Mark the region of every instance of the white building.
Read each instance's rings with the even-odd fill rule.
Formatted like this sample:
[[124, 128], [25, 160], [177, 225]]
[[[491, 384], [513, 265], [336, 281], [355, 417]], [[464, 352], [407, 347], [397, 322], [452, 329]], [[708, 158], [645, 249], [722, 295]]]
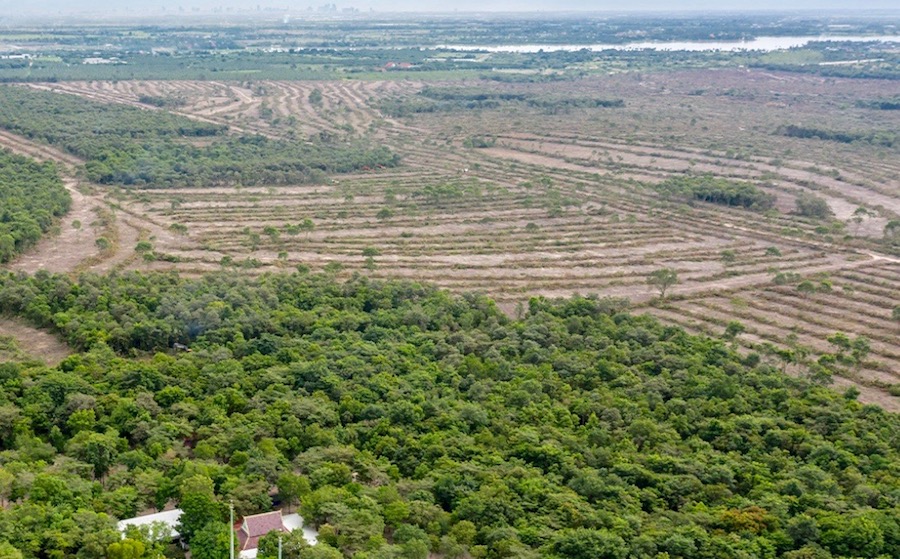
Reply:
[[[161, 527], [168, 530], [168, 539], [172, 540], [180, 538], [177, 528], [182, 512], [181, 508], [165, 511], [123, 520], [118, 522], [118, 530], [124, 534], [128, 526], [134, 526], [138, 527], [147, 526], [153, 526], [156, 522]], [[158, 534], [158, 538], [162, 539], [167, 534]]]
[[[242, 524], [241, 531], [236, 539], [240, 549], [239, 554], [240, 559], [255, 559], [257, 555], [256, 543], [260, 537], [274, 528], [284, 532], [292, 532], [298, 529], [302, 530], [304, 539], [311, 545], [317, 545], [317, 531], [309, 526], [305, 526], [302, 517], [296, 513], [281, 516], [280, 510], [268, 513], [244, 517]], [[182, 512], [180, 508], [118, 521], [118, 530], [124, 535], [129, 526], [142, 527], [154, 527], [163, 533], [152, 534], [159, 539], [177, 540], [181, 537], [177, 530]], [[280, 526], [275, 522], [268, 521], [275, 516], [280, 516]]]

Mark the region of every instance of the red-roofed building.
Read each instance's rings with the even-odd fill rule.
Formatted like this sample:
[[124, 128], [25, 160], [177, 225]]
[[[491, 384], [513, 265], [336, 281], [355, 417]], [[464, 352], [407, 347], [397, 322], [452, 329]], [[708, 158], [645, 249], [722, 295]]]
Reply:
[[260, 537], [261, 537], [272, 531], [286, 532], [290, 531], [284, 526], [281, 512], [280, 510], [271, 512], [248, 516], [244, 517], [239, 532], [238, 530], [239, 549], [243, 551], [257, 548]]

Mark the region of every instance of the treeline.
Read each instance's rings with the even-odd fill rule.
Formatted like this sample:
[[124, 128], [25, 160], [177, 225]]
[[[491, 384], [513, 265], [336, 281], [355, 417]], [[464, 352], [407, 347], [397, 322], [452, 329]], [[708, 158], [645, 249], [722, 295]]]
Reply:
[[757, 211], [763, 211], [773, 207], [776, 200], [774, 195], [767, 193], [757, 186], [751, 183], [720, 178], [710, 175], [671, 177], [653, 187], [659, 192], [667, 196], [684, 197], [691, 199], [733, 207], [741, 207]]
[[760, 62], [749, 62], [748, 67], [776, 71], [810, 74], [828, 77], [856, 79], [869, 79], [900, 80], [900, 72], [897, 68], [896, 63], [876, 66], [834, 65], [823, 66], [816, 64], [784, 64]]
[[417, 96], [408, 98], [392, 98], [382, 101], [380, 108], [385, 114], [396, 117], [400, 117], [418, 113], [449, 112], [463, 110], [494, 109], [513, 103], [526, 106], [539, 108], [552, 112], [563, 111], [576, 108], [619, 108], [625, 105], [623, 100], [585, 97], [569, 97], [541, 96], [533, 93], [494, 91], [478, 88], [440, 87], [428, 86], [421, 90]]
[[[900, 417], [780, 372], [767, 356], [735, 354], [723, 341], [689, 335], [646, 316], [626, 315], [622, 301], [578, 298], [555, 302], [534, 298], [521, 320], [508, 320], [489, 299], [475, 295], [459, 297], [411, 282], [377, 283], [358, 277], [340, 284], [325, 276], [267, 275], [254, 279], [221, 274], [188, 281], [173, 274], [83, 275], [78, 281], [41, 272], [35, 276], [0, 276], [0, 309], [55, 328], [79, 351], [54, 368], [26, 363], [0, 363], [0, 549], [5, 557], [113, 559], [127, 546], [133, 559], [162, 556], [164, 545], [137, 531], [121, 541], [113, 520], [174, 503], [185, 509], [181, 528], [199, 559], [227, 556], [227, 502], [232, 501], [240, 515], [296, 504], [305, 518], [318, 526], [320, 545], [309, 549], [295, 533], [285, 539], [285, 559], [474, 557], [583, 559], [876, 558], [900, 556], [900, 445]], [[275, 545], [268, 538], [260, 557], [276, 557]], [[175, 341], [190, 346], [190, 353], [170, 349]]]
[[858, 100], [856, 103], [856, 107], [879, 110], [900, 110], [900, 97], [896, 97], [892, 98], [863, 100]]
[[539, 97], [527, 100], [529, 106], [541, 108], [547, 112], [553, 114], [561, 112], [566, 112], [571, 109], [590, 108], [621, 108], [625, 106], [624, 100], [620, 99], [584, 98], [553, 98], [555, 97], [543, 98]]
[[[16, 87], [1, 87], [0, 92], [0, 126], [30, 139], [51, 144], [84, 159], [88, 178], [97, 183], [144, 187], [170, 187], [204, 185], [223, 185], [290, 184], [320, 180], [324, 173], [337, 173], [394, 166], [399, 163], [399, 157], [383, 146], [375, 148], [361, 142], [352, 144], [327, 142], [319, 138], [306, 142], [274, 140], [259, 136], [225, 136], [226, 126], [201, 122], [162, 111], [146, 110], [123, 105], [99, 103], [74, 96]], [[211, 143], [195, 145], [191, 141], [198, 138], [211, 138]]]
[[786, 136], [807, 139], [816, 139], [846, 143], [858, 142], [887, 147], [893, 147], [897, 142], [897, 133], [885, 131], [865, 132], [858, 132], [836, 131], [797, 125], [783, 125], [778, 128], [776, 133]]
[[262, 136], [227, 136], [208, 146], [200, 147], [178, 142], [158, 142], [128, 145], [116, 150], [102, 150], [85, 164], [88, 179], [103, 184], [116, 184], [151, 187], [229, 185], [290, 184], [321, 181], [327, 173], [340, 173], [397, 166], [400, 158], [384, 146], [371, 148], [360, 142], [351, 145], [321, 141], [303, 143], [269, 139]]
[[519, 83], [541, 83], [565, 81], [572, 80], [571, 76], [558, 73], [531, 73], [509, 72], [502, 72], [495, 71], [488, 73], [483, 73], [478, 76], [481, 80], [512, 84]]
[[170, 107], [180, 107], [185, 105], [187, 100], [182, 97], [163, 96], [143, 94], [138, 97], [138, 101], [141, 103], [161, 108]]
[[13, 257], [38, 241], [54, 224], [54, 220], [68, 212], [71, 202], [70, 195], [65, 188], [53, 163], [40, 163], [29, 158], [16, 155], [6, 150], [0, 150], [0, 263], [7, 262]]
[[525, 93], [494, 91], [486, 90], [478, 88], [467, 88], [445, 87], [426, 86], [419, 93], [421, 96], [439, 101], [468, 102], [478, 103], [488, 101], [524, 101], [531, 96]]

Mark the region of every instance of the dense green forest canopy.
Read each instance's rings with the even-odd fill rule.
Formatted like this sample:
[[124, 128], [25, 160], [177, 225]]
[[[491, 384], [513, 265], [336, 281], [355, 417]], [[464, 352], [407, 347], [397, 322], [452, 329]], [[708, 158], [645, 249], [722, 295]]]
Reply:
[[[53, 368], [29, 362], [0, 364], [0, 549], [15, 557], [93, 557], [157, 556], [161, 547], [135, 532], [121, 545], [112, 520], [174, 501], [185, 510], [181, 529], [194, 543], [196, 557], [212, 557], [226, 540], [224, 504], [232, 499], [241, 514], [298, 504], [304, 517], [318, 525], [322, 542], [314, 551], [290, 537], [286, 557], [425, 558], [430, 550], [445, 557], [672, 558], [805, 558], [900, 557], [900, 417], [804, 380], [786, 376], [759, 356], [741, 357], [720, 340], [693, 336], [648, 317], [626, 314], [623, 301], [579, 298], [553, 302], [536, 297], [521, 320], [509, 320], [489, 299], [476, 295], [456, 296], [411, 282], [378, 283], [358, 276], [343, 284], [323, 275], [267, 275], [254, 279], [221, 274], [194, 280], [171, 274], [82, 275], [78, 280], [42, 273], [0, 277], [0, 309], [58, 331], [78, 352]], [[176, 341], [190, 346], [189, 353], [170, 349]], [[274, 556], [269, 540], [261, 556]]]
[[9, 261], [12, 257], [37, 242], [43, 233], [47, 232], [54, 223], [54, 219], [63, 215], [69, 210], [71, 199], [62, 182], [54, 163], [42, 163], [2, 150], [0, 154], [0, 263]]
[[[30, 139], [54, 145], [85, 160], [85, 167], [89, 180], [103, 184], [151, 187], [238, 184], [242, 185], [299, 183], [321, 179], [323, 173], [338, 173], [398, 165], [400, 158], [385, 147], [373, 147], [361, 142], [298, 141], [274, 140], [255, 135], [226, 135], [226, 126], [198, 121], [166, 112], [117, 104], [96, 102], [74, 96], [18, 87], [1, 87], [0, 92], [0, 126]], [[194, 145], [191, 140], [212, 136], [212, 141]]]

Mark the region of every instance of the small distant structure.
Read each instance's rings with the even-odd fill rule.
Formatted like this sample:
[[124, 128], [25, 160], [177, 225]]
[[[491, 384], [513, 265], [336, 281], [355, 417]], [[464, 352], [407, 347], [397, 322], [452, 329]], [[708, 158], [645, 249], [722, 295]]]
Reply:
[[[253, 559], [257, 557], [259, 539], [270, 532], [275, 531], [286, 533], [301, 529], [304, 539], [311, 545], [317, 545], [318, 535], [315, 529], [304, 525], [304, 520], [299, 514], [295, 513], [283, 516], [280, 510], [244, 517], [237, 532], [239, 555], [239, 559]], [[130, 526], [140, 527], [147, 526], [153, 526], [164, 529], [155, 534], [156, 537], [170, 541], [181, 541], [181, 536], [177, 529], [182, 513], [180, 508], [118, 521], [118, 528], [123, 537]]]
[[241, 552], [252, 549], [256, 550], [260, 538], [272, 531], [285, 532], [289, 532], [285, 526], [284, 527], [281, 510], [247, 516], [244, 517], [238, 534], [239, 548]]
[[177, 529], [182, 513], [182, 509], [174, 509], [122, 520], [117, 523], [118, 530], [124, 535], [129, 526], [134, 526], [139, 528], [143, 526], [164, 526], [169, 532], [156, 535], [159, 537], [164, 537], [171, 541], [180, 539], [180, 535]]
[[126, 62], [121, 60], [116, 57], [107, 58], [99, 57], [89, 57], [82, 60], [83, 65], [92, 65], [115, 64], [115, 65], [122, 64], [126, 64]]
[[299, 514], [295, 513], [283, 516], [280, 510], [271, 512], [248, 516], [244, 517], [238, 532], [239, 554], [239, 559], [253, 559], [257, 558], [259, 538], [273, 531], [288, 533], [297, 530], [302, 530], [304, 539], [311, 545], [316, 545], [318, 540], [318, 534], [313, 528], [305, 526], [303, 519]]
[[190, 352], [191, 352], [191, 349], [186, 345], [177, 342], [173, 344], [173, 348], [175, 351]]
[[382, 67], [382, 71], [399, 70], [408, 70], [413, 68], [415, 66], [409, 62], [401, 62], [389, 61]]

